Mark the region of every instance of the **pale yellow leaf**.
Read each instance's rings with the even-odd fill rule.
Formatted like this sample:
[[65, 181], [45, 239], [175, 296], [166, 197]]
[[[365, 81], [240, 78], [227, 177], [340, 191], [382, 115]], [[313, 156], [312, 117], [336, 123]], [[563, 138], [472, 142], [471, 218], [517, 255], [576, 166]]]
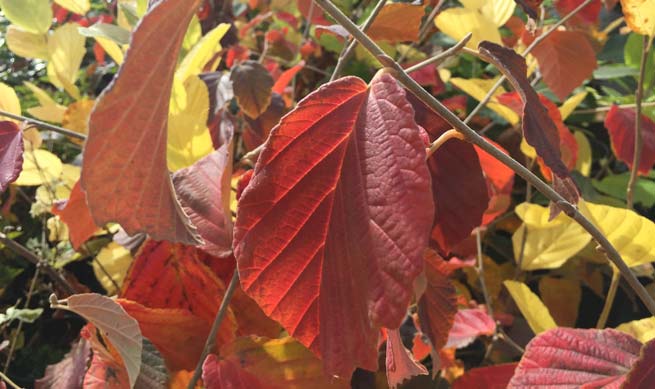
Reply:
[[230, 24], [224, 23], [214, 28], [200, 39], [187, 54], [182, 61], [175, 74], [176, 78], [183, 82], [190, 76], [200, 74], [203, 70], [204, 66], [222, 49], [220, 41], [225, 34], [230, 28]]
[[644, 35], [655, 36], [655, 0], [621, 0], [621, 5], [627, 25], [635, 32]]
[[[81, 99], [76, 102], [70, 104], [66, 110], [61, 124], [66, 128], [81, 134], [88, 134], [88, 120], [91, 112], [95, 104], [94, 100], [89, 99]], [[76, 143], [82, 144], [82, 140], [70, 138]]]
[[[518, 261], [523, 248], [523, 259], [520, 266], [524, 270], [550, 269], [560, 267], [570, 258], [576, 254], [588, 244], [591, 238], [580, 225], [562, 213], [548, 223], [549, 209], [535, 204], [523, 203], [516, 207], [516, 213], [525, 223], [514, 232], [512, 239], [514, 255]], [[523, 236], [526, 232], [525, 245]]]
[[11, 25], [7, 28], [6, 37], [6, 43], [8, 48], [14, 53], [19, 56], [27, 58], [36, 58], [46, 60], [48, 59], [47, 34], [39, 34], [26, 31], [15, 25]]
[[53, 18], [53, 15], [49, 0], [0, 0], [0, 8], [8, 20], [12, 23], [20, 27], [26, 31], [38, 34], [44, 34], [48, 32]]
[[530, 290], [528, 286], [521, 282], [516, 281], [506, 280], [503, 283], [510, 293], [517, 306], [533, 331], [537, 335], [543, 332], [558, 327], [548, 309], [539, 298], [539, 297]]
[[[479, 101], [483, 99], [495, 83], [497, 79], [475, 79], [451, 78], [450, 81], [455, 86]], [[518, 123], [519, 119], [518, 115], [511, 109], [499, 103], [495, 102], [495, 98], [491, 98], [493, 99], [486, 105], [501, 116], [511, 124], [514, 125]], [[499, 87], [494, 94], [494, 97], [501, 94], [505, 93], [504, 88]]]
[[590, 143], [586, 136], [580, 131], [574, 131], [574, 137], [577, 143], [578, 147], [578, 156], [576, 162], [575, 170], [579, 171], [584, 177], [589, 177], [591, 171], [592, 159], [592, 152]]
[[114, 61], [116, 64], [121, 65], [124, 60], [124, 52], [118, 44], [111, 40], [106, 38], [100, 37], [93, 37], [97, 42], [107, 53]]
[[[72, 23], [68, 23], [56, 29], [54, 33], [48, 38], [48, 46], [50, 61], [48, 68], [48, 74], [50, 77], [52, 71], [56, 78], [61, 85], [69, 94], [75, 98], [79, 98], [79, 91], [74, 84], [78, 77], [78, 72], [84, 56], [86, 52], [85, 45], [85, 37], [79, 34], [77, 25]], [[51, 77], [51, 82], [56, 85], [56, 83]]]
[[26, 111], [32, 116], [40, 120], [44, 121], [58, 124], [62, 122], [63, 117], [67, 107], [57, 104], [56, 105], [40, 106], [29, 108]]
[[42, 106], [52, 105], [57, 104], [54, 99], [52, 99], [48, 93], [31, 82], [25, 81], [23, 84], [31, 91]]
[[471, 31], [472, 36], [467, 45], [468, 48], [477, 49], [479, 43], [484, 40], [502, 45], [501, 37], [498, 29], [495, 23], [477, 11], [465, 8], [449, 8], [439, 13], [435, 19], [435, 24], [442, 32], [456, 40], [460, 40]]
[[69, 240], [69, 231], [67, 225], [57, 216], [53, 216], [47, 219], [46, 225], [49, 231], [48, 240], [51, 242], [56, 242], [65, 241]]
[[206, 125], [209, 107], [209, 94], [205, 83], [196, 76], [191, 76], [182, 84], [176, 77], [171, 96], [168, 123], [168, 134], [167, 155], [168, 167], [172, 172], [191, 165], [195, 162], [213, 151], [211, 136]]
[[496, 27], [502, 27], [512, 15], [516, 6], [515, 0], [461, 0], [461, 2], [465, 8], [479, 12], [488, 19], [493, 22]]
[[63, 165], [60, 159], [55, 155], [45, 150], [38, 149], [36, 150], [28, 150], [23, 153], [23, 168], [18, 178], [13, 185], [24, 186], [34, 186], [49, 183], [59, 178], [63, 170]]
[[639, 320], [632, 321], [620, 324], [616, 329], [617, 330], [631, 335], [643, 343], [646, 343], [651, 340], [655, 338], [655, 317], [650, 317]]
[[582, 213], [589, 218], [590, 218], [617, 250], [629, 267], [633, 267], [648, 263], [655, 261], [655, 245], [653, 242], [655, 235], [655, 224], [648, 219], [638, 214], [631, 210], [581, 201], [578, 205]]
[[90, 7], [90, 0], [53, 0], [58, 4], [64, 8], [70, 11], [79, 15], [84, 15], [89, 11]]
[[81, 171], [80, 167], [68, 164], [63, 164], [62, 168], [62, 172], [58, 179], [38, 187], [35, 194], [35, 200], [32, 204], [30, 212], [33, 216], [37, 216], [46, 212], [50, 212], [53, 205], [57, 201], [65, 200], [69, 198], [74, 185], [79, 179]]
[[580, 92], [568, 98], [559, 108], [560, 113], [563, 121], [567, 119], [570, 115], [582, 102], [587, 96], [588, 92]]
[[129, 250], [114, 242], [110, 242], [108, 245], [101, 249], [93, 263], [94, 274], [110, 296], [119, 292], [115, 286], [121, 287], [127, 271], [133, 259]]
[[[0, 109], [7, 112], [17, 115], [21, 115], [21, 109], [19, 100], [14, 90], [9, 86], [1, 82], [0, 83]], [[16, 122], [18, 121], [6, 118], [1, 119], [4, 120], [8, 120]]]

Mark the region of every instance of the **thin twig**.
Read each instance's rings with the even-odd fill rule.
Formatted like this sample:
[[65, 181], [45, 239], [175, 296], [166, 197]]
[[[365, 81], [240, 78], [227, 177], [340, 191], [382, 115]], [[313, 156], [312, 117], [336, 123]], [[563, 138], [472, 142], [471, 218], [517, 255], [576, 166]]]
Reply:
[[620, 281], [620, 273], [616, 267], [612, 267], [612, 276], [610, 285], [604, 304], [602, 311], [597, 322], [596, 329], [603, 329], [606, 325], [616, 294]]
[[579, 212], [576, 206], [570, 203], [556, 191], [521, 164], [489, 142], [461, 120], [433, 96], [425, 90], [405, 72], [403, 68], [381, 50], [379, 46], [358, 29], [356, 25], [328, 0], [315, 0], [318, 4], [346, 29], [373, 55], [387, 67], [389, 72], [403, 85], [436, 113], [447, 121], [451, 126], [464, 134], [468, 141], [478, 146], [511, 169], [517, 174], [532, 184], [535, 188], [560, 207], [569, 216], [578, 222], [596, 241], [604, 250], [611, 261], [620, 269], [621, 273], [652, 314], [655, 315], [655, 303], [644, 287], [630, 270], [618, 252], [602, 233], [592, 222]]
[[[571, 113], [571, 115], [592, 114], [606, 112], [610, 110], [612, 106], [601, 106], [596, 108], [576, 110]], [[617, 105], [618, 108], [636, 108], [636, 103], [630, 103], [626, 104]], [[641, 107], [655, 107], [655, 102], [642, 102]]]
[[[337, 63], [330, 79], [330, 81], [334, 81], [335, 79], [339, 78], [340, 74], [343, 70], [347, 61], [354, 51], [358, 42], [351, 37], [345, 44], [345, 48], [341, 53], [337, 61]], [[365, 32], [366, 32], [373, 22], [386, 3], [386, 0], [379, 0], [377, 4], [367, 19], [359, 30]]]
[[61, 274], [46, 261], [37, 256], [24, 246], [9, 238], [3, 233], [0, 232], [0, 242], [22, 257], [24, 258], [36, 266], [41, 266], [45, 272], [62, 290], [70, 295], [75, 294], [75, 290]]
[[[596, 0], [586, 0], [556, 23], [553, 25], [544, 33], [535, 38], [531, 44], [527, 47], [521, 55], [524, 57], [528, 54], [540, 43], [567, 21], [583, 9], [593, 1]], [[463, 123], [468, 123], [491, 99], [494, 95], [496, 91], [502, 84], [506, 80], [506, 76], [502, 75], [501, 76], [484, 97], [465, 119]]]
[[193, 389], [201, 375], [202, 371], [202, 367], [206, 358], [213, 349], [215, 345], [217, 333], [221, 323], [227, 312], [228, 307], [234, 292], [239, 282], [238, 270], [235, 269], [231, 280], [226, 290], [213, 324], [205, 344], [204, 348], [193, 375], [188, 385], [188, 389]]
[[452, 129], [445, 132], [438, 137], [429, 147], [426, 152], [426, 160], [430, 158], [444, 143], [451, 139], [457, 139], [465, 141], [466, 139], [464, 135], [460, 132], [454, 129]]
[[476, 270], [477, 274], [483, 296], [484, 297], [488, 315], [493, 318], [493, 308], [491, 303], [491, 299], [489, 295], [484, 276], [484, 260], [482, 252], [481, 237], [480, 228], [475, 229], [476, 238], [476, 242], [478, 265], [477, 263]]
[[42, 129], [51, 131], [55, 132], [74, 138], [81, 140], [85, 140], [87, 135], [80, 133], [76, 132], [68, 129], [57, 126], [38, 120], [10, 113], [0, 109], [0, 116], [8, 117], [9, 118], [26, 122]]
[[434, 56], [412, 66], [407, 68], [406, 71], [407, 73], [411, 73], [431, 64], [437, 65], [441, 63], [446, 59], [458, 53], [468, 42], [472, 38], [472, 33], [468, 33], [463, 39], [450, 48]]
[[7, 376], [4, 373], [0, 372], [0, 378], [5, 382], [15, 389], [23, 389], [15, 383]]
[[[5, 364], [3, 371], [5, 375], [7, 373], [15, 350], [15, 346], [17, 342], [18, 337], [22, 329], [23, 321], [19, 320], [18, 324], [11, 342], [10, 347]], [[39, 269], [38, 265], [36, 268], [29, 287], [26, 300], [24, 306], [25, 309], [28, 309], [31, 301], [32, 295], [34, 291], [39, 274]]]
[[640, 63], [640, 68], [635, 99], [636, 109], [634, 147], [634, 151], [631, 171], [627, 187], [626, 198], [627, 206], [628, 210], [633, 208], [633, 202], [634, 190], [636, 183], [640, 164], [643, 145], [642, 140], [642, 110], [643, 88], [645, 77], [646, 64], [652, 42], [652, 38], [644, 35], [643, 40], [642, 55]]

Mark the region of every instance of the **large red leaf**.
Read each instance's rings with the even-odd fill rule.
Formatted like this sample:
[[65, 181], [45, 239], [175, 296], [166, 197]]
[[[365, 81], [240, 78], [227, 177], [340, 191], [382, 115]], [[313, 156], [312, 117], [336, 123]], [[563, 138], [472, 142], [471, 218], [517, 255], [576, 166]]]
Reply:
[[564, 100], [574, 89], [582, 84], [584, 80], [590, 77], [597, 65], [596, 55], [590, 42], [584, 33], [576, 31], [565, 31], [555, 30], [531, 51], [537, 61], [545, 83], [555, 94], [560, 100]]
[[[613, 104], [605, 119], [605, 126], [609, 132], [612, 148], [618, 159], [627, 164], [631, 170], [633, 165], [636, 114], [636, 110], [628, 108], [624, 109]], [[638, 168], [638, 173], [642, 175], [647, 175], [655, 163], [655, 123], [646, 116], [642, 114], [641, 128], [642, 142], [642, 150]]]
[[527, 78], [527, 66], [524, 58], [519, 55], [514, 51], [489, 42], [484, 41], [479, 44], [480, 53], [503, 72], [521, 97], [522, 103], [522, 126], [523, 134], [527, 143], [534, 147], [537, 153], [544, 163], [554, 174], [553, 180], [554, 188], [571, 203], [576, 204], [580, 196], [574, 182], [570, 176], [567, 166], [563, 163], [561, 158], [559, 130]]
[[172, 179], [176, 191], [183, 208], [197, 228], [200, 235], [205, 242], [200, 248], [213, 255], [224, 256], [231, 254], [232, 222], [229, 205], [231, 168], [231, 153], [229, 152], [230, 144], [223, 144], [220, 148], [188, 167], [175, 172]]
[[576, 387], [583, 385], [590, 388], [594, 387], [617, 388], [624, 382], [626, 374], [637, 360], [641, 347], [641, 343], [630, 335], [610, 329], [601, 330], [585, 329], [555, 328], [539, 335], [529, 343], [510, 383], [508, 388], [522, 388], [534, 386], [563, 386]]
[[4, 191], [9, 184], [17, 179], [22, 169], [23, 159], [23, 136], [22, 132], [16, 123], [9, 121], [0, 121], [0, 194]]
[[[208, 256], [196, 248], [167, 242], [157, 242], [150, 240], [145, 243], [136, 257], [126, 277], [120, 297], [137, 302], [147, 307], [154, 308], [172, 308], [185, 309], [211, 325], [213, 321], [225, 291], [224, 284], [204, 262]], [[223, 344], [235, 338], [235, 317], [230, 309], [218, 333], [219, 343]]]
[[79, 181], [73, 187], [69, 199], [63, 202], [58, 202], [53, 205], [52, 209], [52, 213], [59, 216], [66, 224], [70, 232], [70, 240], [74, 249], [78, 250], [81, 245], [92, 236], [98, 228], [95, 224], [87, 206], [84, 194], [81, 189]]
[[358, 78], [346, 77], [325, 85], [309, 95], [273, 129], [258, 160], [253, 177], [240, 199], [235, 229], [234, 247], [243, 289], [258, 302], [266, 314], [278, 321], [303, 344], [322, 357], [326, 371], [348, 377], [356, 366], [377, 371], [377, 327], [398, 328], [406, 313], [414, 279], [422, 270], [422, 251], [426, 247], [433, 214], [429, 173], [425, 163], [424, 146], [404, 91], [390, 75], [380, 72], [368, 86]]
[[639, 358], [635, 363], [626, 378], [623, 389], [644, 389], [652, 386], [655, 381], [655, 340], [651, 340], [642, 347]]
[[425, 291], [418, 301], [418, 313], [422, 332], [426, 334], [435, 350], [440, 350], [446, 344], [457, 310], [456, 290], [448, 278], [450, 271], [447, 263], [432, 250], [426, 250], [425, 257], [425, 270], [427, 281], [427, 285]]
[[89, 119], [89, 133], [84, 150], [81, 184], [86, 194], [89, 208], [97, 225], [103, 225], [109, 222], [118, 222], [130, 236], [140, 232], [148, 233], [154, 239], [176, 241], [193, 244], [201, 241], [176, 198], [166, 162], [167, 120], [171, 89], [180, 46], [190, 20], [198, 6], [200, 0], [162, 0], [156, 4], [142, 20], [132, 35], [129, 52], [116, 78], [99, 99]]
[[453, 389], [468, 389], [473, 388], [498, 389], [505, 389], [513, 375], [517, 365], [517, 363], [508, 363], [498, 365], [476, 368], [471, 369], [453, 383]]
[[[432, 178], [432, 190], [435, 206], [434, 225], [431, 237], [436, 241], [443, 252], [448, 253], [452, 248], [470, 235], [472, 229], [480, 225], [489, 200], [487, 188], [477, 154], [471, 144], [457, 140], [450, 140], [443, 145], [428, 159], [428, 165]], [[428, 132], [432, 140], [437, 138], [451, 127], [442, 123], [445, 121], [411, 94], [409, 100], [414, 108], [416, 122]]]

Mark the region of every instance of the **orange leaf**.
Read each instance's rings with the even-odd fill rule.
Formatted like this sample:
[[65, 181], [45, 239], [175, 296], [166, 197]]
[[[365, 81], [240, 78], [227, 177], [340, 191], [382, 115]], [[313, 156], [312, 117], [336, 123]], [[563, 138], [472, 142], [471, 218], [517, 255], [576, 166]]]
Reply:
[[98, 228], [94, 222], [87, 206], [85, 198], [80, 186], [79, 180], [74, 185], [68, 200], [61, 203], [55, 203], [52, 208], [52, 213], [59, 216], [66, 224], [69, 230], [70, 238], [73, 248], [76, 250], [93, 235]]
[[424, 7], [420, 5], [416, 5], [407, 3], [391, 3], [384, 6], [368, 30], [367, 33], [371, 39], [377, 40], [388, 41], [393, 43], [407, 41], [413, 41], [418, 40], [419, 30], [424, 13]]
[[118, 222], [130, 236], [140, 232], [148, 233], [152, 238], [194, 244], [201, 241], [194, 228], [182, 209], [174, 193], [166, 159], [168, 110], [174, 72], [182, 40], [186, 32], [188, 23], [199, 5], [199, 0], [166, 0], [157, 3], [139, 24], [132, 36], [129, 52], [115, 80], [99, 99], [89, 120], [89, 135], [84, 148], [81, 184], [86, 193], [89, 209], [97, 225], [103, 225], [109, 222]]

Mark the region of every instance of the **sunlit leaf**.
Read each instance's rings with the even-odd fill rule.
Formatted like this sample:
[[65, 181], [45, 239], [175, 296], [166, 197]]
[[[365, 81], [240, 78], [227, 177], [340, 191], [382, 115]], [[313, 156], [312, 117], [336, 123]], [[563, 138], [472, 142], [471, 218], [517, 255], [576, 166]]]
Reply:
[[535, 334], [539, 334], [550, 329], [556, 328], [557, 326], [548, 309], [539, 298], [539, 297], [530, 290], [528, 286], [523, 283], [516, 281], [506, 280], [503, 283], [510, 293], [514, 301], [531, 328]]
[[589, 92], [581, 92], [574, 95], [568, 98], [559, 108], [560, 114], [563, 121], [567, 119], [570, 114], [577, 108], [586, 97]]
[[[425, 10], [424, 6], [407, 3], [388, 3], [382, 9], [367, 32], [371, 39], [392, 42], [414, 41], [418, 39], [420, 26]], [[400, 19], [404, 23], [399, 23]]]
[[475, 10], [464, 8], [449, 8], [440, 12], [435, 19], [436, 26], [444, 33], [456, 40], [460, 40], [471, 31], [472, 36], [466, 46], [472, 49], [477, 49], [479, 43], [484, 40], [498, 44], [502, 44], [500, 33], [495, 23], [491, 20]]
[[26, 150], [23, 154], [23, 167], [21, 173], [13, 184], [21, 186], [35, 186], [50, 183], [59, 178], [63, 170], [63, 166], [61, 160], [54, 154], [48, 151], [40, 149], [34, 150]]
[[[95, 100], [85, 99], [82, 99], [70, 104], [67, 108], [62, 119], [62, 126], [81, 134], [86, 135], [88, 132], [88, 122], [90, 114], [95, 104]], [[71, 141], [75, 141], [75, 143], [82, 144], [81, 140], [75, 139], [71, 139]]]
[[78, 77], [78, 72], [84, 56], [86, 52], [85, 45], [85, 37], [79, 34], [77, 26], [71, 23], [69, 23], [57, 28], [48, 38], [48, 46], [49, 60], [48, 73], [51, 82], [57, 86], [61, 85], [73, 98], [78, 98], [80, 94], [78, 88], [74, 85]]
[[616, 329], [617, 330], [623, 332], [632, 336], [637, 339], [642, 343], [646, 343], [650, 341], [655, 338], [655, 317], [650, 317], [642, 319], [628, 322], [620, 324]]
[[84, 15], [89, 11], [90, 7], [90, 0], [53, 0], [58, 4], [68, 10], [72, 12], [80, 15]]
[[[21, 115], [21, 109], [20, 102], [14, 90], [9, 86], [1, 82], [0, 83], [0, 109], [15, 115]], [[3, 120], [18, 122], [12, 119], [7, 119], [3, 118]]]
[[[479, 101], [483, 99], [491, 88], [496, 83], [497, 79], [470, 79], [456, 78], [450, 78], [450, 82], [455, 86]], [[490, 102], [487, 104], [489, 108], [501, 116], [511, 124], [514, 125], [519, 122], [519, 117], [513, 110], [497, 102], [495, 98], [492, 98]], [[503, 94], [505, 91], [502, 86], [493, 94], [496, 96]]]
[[[605, 120], [605, 126], [609, 132], [612, 149], [617, 158], [626, 164], [631, 170], [633, 165], [635, 138], [636, 110], [629, 108], [620, 108], [616, 105], [613, 105], [607, 114]], [[655, 164], [655, 122], [642, 113], [641, 120], [641, 132], [642, 146], [641, 157], [638, 164], [638, 173], [645, 176]]]
[[488, 19], [493, 22], [496, 27], [502, 27], [512, 15], [516, 6], [516, 2], [513, 0], [462, 0], [461, 2], [466, 8], [479, 11], [484, 16]]
[[[190, 76], [200, 74], [205, 66], [222, 48], [219, 42], [228, 30], [231, 25], [224, 23], [219, 25], [202, 37], [185, 56], [175, 74], [175, 77], [184, 82]], [[209, 69], [210, 72], [215, 69]]]
[[[118, 293], [129, 268], [133, 260], [130, 251], [114, 242], [110, 242], [107, 246], [103, 247], [98, 253], [96, 259], [92, 262], [94, 273], [109, 295], [114, 295]], [[152, 339], [145, 334], [152, 342]]]
[[36, 58], [46, 60], [49, 58], [47, 39], [47, 34], [38, 34], [26, 31], [14, 25], [8, 25], [5, 37], [7, 46], [7, 47], [17, 55], [27, 58]]
[[44, 34], [48, 32], [53, 18], [53, 14], [51, 8], [49, 0], [0, 0], [0, 8], [8, 20], [26, 31], [38, 34]]
[[655, 36], [655, 16], [655, 0], [621, 0], [621, 5], [627, 24], [633, 31], [643, 35]]
[[593, 164], [591, 146], [589, 141], [584, 133], [580, 131], [575, 131], [573, 134], [574, 137], [578, 146], [578, 154], [576, 163], [575, 170], [579, 171], [582, 175], [588, 177], [591, 172], [592, 162]]

